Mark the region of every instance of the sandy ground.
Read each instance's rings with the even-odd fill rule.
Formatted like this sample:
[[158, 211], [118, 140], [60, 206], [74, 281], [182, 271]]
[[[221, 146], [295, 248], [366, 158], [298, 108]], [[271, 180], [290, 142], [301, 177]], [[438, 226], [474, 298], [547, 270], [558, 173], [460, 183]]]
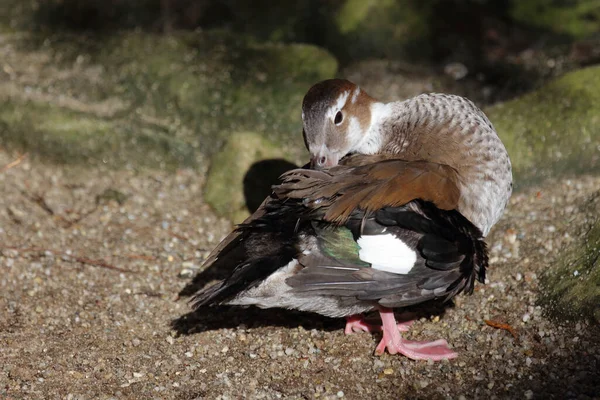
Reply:
[[[487, 285], [479, 285], [474, 295], [457, 297], [454, 308], [418, 319], [408, 336], [423, 339], [445, 337], [461, 356], [454, 361], [437, 363], [417, 362], [398, 356], [372, 354], [380, 336], [367, 334], [343, 335], [343, 321], [279, 310], [212, 309], [191, 315], [186, 299], [176, 296], [198, 271], [204, 257], [232, 227], [228, 221], [217, 218], [202, 201], [203, 174], [186, 169], [172, 175], [156, 172], [88, 170], [47, 165], [27, 159], [0, 174], [0, 398], [94, 398], [221, 399], [260, 398], [441, 399], [600, 398], [600, 327], [580, 322], [557, 325], [546, 317], [538, 304], [539, 276], [550, 267], [563, 246], [573, 239], [578, 222], [585, 216], [578, 210], [600, 186], [600, 177], [552, 180], [514, 194], [508, 211], [489, 237], [492, 261]], [[515, 334], [486, 325], [485, 320], [511, 325]], [[0, 168], [14, 160], [17, 155], [0, 152]]]

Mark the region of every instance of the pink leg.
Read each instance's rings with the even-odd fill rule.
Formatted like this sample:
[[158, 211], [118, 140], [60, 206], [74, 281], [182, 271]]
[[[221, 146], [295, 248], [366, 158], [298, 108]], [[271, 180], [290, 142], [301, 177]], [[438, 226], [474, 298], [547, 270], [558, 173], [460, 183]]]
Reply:
[[[363, 316], [359, 314], [356, 314], [351, 316], [346, 317], [347, 322], [345, 328], [344, 333], [348, 335], [353, 333], [362, 331], [371, 333], [375, 332], [379, 332], [383, 329], [381, 326], [369, 324], [364, 320]], [[397, 324], [399, 331], [403, 332], [407, 332], [414, 321], [404, 321]]]
[[398, 330], [401, 332], [408, 332], [410, 328], [411, 325], [413, 324], [414, 320], [410, 320], [408, 321], [398, 322], [397, 325]]
[[360, 314], [350, 316], [346, 317], [347, 322], [345, 328], [344, 332], [346, 335], [361, 331], [373, 333], [371, 332], [377, 332], [381, 331], [381, 326], [373, 325], [367, 323]]
[[390, 354], [395, 354], [399, 353], [415, 360], [430, 360], [438, 361], [444, 359], [450, 359], [455, 358], [459, 355], [454, 352], [448, 347], [448, 343], [442, 339], [430, 342], [426, 342], [412, 341], [402, 338], [392, 310], [382, 307], [380, 307], [380, 314], [383, 324], [383, 337], [375, 351], [376, 355], [381, 355], [387, 349]]

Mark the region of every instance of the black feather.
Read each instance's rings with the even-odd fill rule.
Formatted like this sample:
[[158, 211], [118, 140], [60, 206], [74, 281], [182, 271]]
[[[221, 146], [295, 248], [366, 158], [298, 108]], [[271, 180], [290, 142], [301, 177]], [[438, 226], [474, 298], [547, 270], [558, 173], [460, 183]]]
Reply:
[[298, 293], [354, 298], [363, 301], [377, 301], [382, 305], [390, 307], [400, 307], [412, 305], [437, 298], [447, 300], [463, 291], [472, 292], [475, 279], [484, 281], [487, 264], [487, 251], [481, 232], [457, 211], [446, 211], [437, 209], [433, 204], [421, 201], [415, 201], [406, 206], [384, 208], [369, 216], [357, 209], [353, 212], [345, 226], [351, 230], [355, 239], [364, 234], [372, 235], [392, 233], [419, 254], [416, 263], [408, 274], [398, 274], [365, 267], [354, 270], [335, 269], [314, 267], [307, 268], [285, 281]]
[[244, 224], [240, 224], [237, 228], [239, 235], [236, 239], [222, 250], [213, 264], [214, 268], [218, 268], [222, 265], [236, 265], [231, 275], [225, 280], [198, 292], [192, 299], [193, 306], [216, 305], [227, 301], [243, 290], [251, 288], [257, 285], [281, 267], [289, 263], [296, 255], [296, 240], [298, 233], [297, 228], [298, 220], [303, 216], [297, 211], [303, 208], [295, 201], [286, 203], [278, 200], [274, 200], [266, 205], [266, 211], [263, 216]]

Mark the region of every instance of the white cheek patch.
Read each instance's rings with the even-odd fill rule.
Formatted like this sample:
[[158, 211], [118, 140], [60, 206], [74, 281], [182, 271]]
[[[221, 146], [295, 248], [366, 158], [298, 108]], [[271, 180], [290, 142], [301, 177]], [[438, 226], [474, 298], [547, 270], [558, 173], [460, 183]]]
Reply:
[[357, 242], [360, 247], [359, 254], [359, 258], [364, 261], [372, 264], [372, 268], [388, 272], [399, 274], [405, 274], [409, 273], [415, 264], [417, 259], [417, 253], [409, 247], [403, 242], [392, 234], [386, 234], [382, 235], [364, 235], [359, 238]]
[[345, 91], [337, 98], [336, 103], [332, 106], [328, 108], [325, 114], [326, 118], [333, 120], [335, 116], [335, 114], [343, 108], [350, 94], [350, 92], [349, 91]]

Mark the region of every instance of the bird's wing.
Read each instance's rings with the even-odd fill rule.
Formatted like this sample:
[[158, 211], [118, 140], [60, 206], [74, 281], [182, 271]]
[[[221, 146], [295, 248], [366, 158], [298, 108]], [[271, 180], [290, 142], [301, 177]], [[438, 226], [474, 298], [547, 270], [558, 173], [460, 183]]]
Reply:
[[283, 183], [274, 187], [274, 195], [281, 199], [302, 199], [305, 206], [314, 210], [323, 210], [323, 220], [340, 224], [345, 223], [354, 210], [361, 210], [369, 214], [382, 208], [400, 206], [416, 199], [431, 202], [441, 209], [446, 210], [456, 209], [460, 198], [459, 177], [454, 169], [446, 165], [423, 161], [408, 161], [397, 159], [390, 159], [385, 156], [372, 156], [356, 155], [347, 158], [343, 163], [328, 170], [319, 171], [303, 169], [296, 169], [288, 172], [282, 176]]
[[210, 268], [231, 270], [231, 274], [224, 280], [196, 292], [191, 301], [194, 307], [205, 305], [219, 304], [234, 296], [241, 291], [257, 285], [264, 279], [281, 267], [290, 262], [295, 255], [295, 230], [297, 217], [292, 210], [278, 200], [268, 197], [257, 211], [249, 217], [224, 239], [209, 256], [204, 264], [203, 269]]
[[[232, 250], [237, 247], [241, 238], [240, 237], [243, 231], [236, 228], [229, 234], [212, 250], [203, 263], [201, 269], [204, 270], [211, 267], [216, 262], [218, 258], [223, 258], [229, 253], [224, 249]], [[267, 205], [272, 199], [268, 196], [253, 214], [247, 217], [239, 226], [244, 226], [261, 217], [265, 214]]]
[[[360, 301], [373, 301], [387, 307], [403, 307], [438, 298], [448, 299], [463, 291], [472, 292], [475, 279], [484, 282], [487, 263], [487, 250], [480, 231], [458, 212], [441, 210], [430, 203], [416, 201], [407, 206], [382, 208], [364, 219], [364, 212], [354, 212], [343, 226], [329, 226], [316, 231], [319, 252], [312, 252], [298, 259], [304, 268], [285, 281], [298, 295], [315, 296], [334, 296], [345, 302]], [[343, 260], [337, 254], [345, 254]], [[354, 233], [349, 236], [346, 231]]]
[[[339, 166], [321, 171], [296, 169], [285, 174], [281, 185], [274, 187], [274, 195], [283, 201], [301, 202], [309, 211], [313, 218], [323, 221], [315, 231], [320, 252], [308, 254], [298, 260], [306, 267], [285, 282], [298, 293], [377, 301], [384, 306], [405, 306], [440, 297], [451, 297], [464, 290], [472, 290], [475, 279], [483, 280], [487, 259], [485, 244], [479, 230], [456, 210], [460, 197], [457, 172], [448, 166], [424, 161], [404, 161], [387, 155], [371, 156], [355, 155], [345, 159]], [[349, 249], [353, 243], [359, 250], [340, 252], [350, 258], [338, 263], [322, 259], [322, 255], [327, 254], [339, 262], [338, 249]], [[343, 230], [349, 230], [353, 236], [350, 244]], [[345, 237], [346, 244], [335, 247], [330, 244], [343, 242]]]

